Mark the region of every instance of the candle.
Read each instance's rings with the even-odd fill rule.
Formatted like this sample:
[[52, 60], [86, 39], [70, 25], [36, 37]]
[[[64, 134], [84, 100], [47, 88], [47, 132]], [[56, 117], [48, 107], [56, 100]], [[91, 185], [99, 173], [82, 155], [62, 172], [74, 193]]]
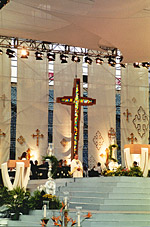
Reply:
[[46, 218], [46, 205], [44, 205], [44, 218]]
[[80, 212], [78, 212], [78, 227], [80, 227]]
[[66, 201], [64, 201], [65, 203], [65, 209], [67, 209], [67, 198], [66, 196], [64, 200]]

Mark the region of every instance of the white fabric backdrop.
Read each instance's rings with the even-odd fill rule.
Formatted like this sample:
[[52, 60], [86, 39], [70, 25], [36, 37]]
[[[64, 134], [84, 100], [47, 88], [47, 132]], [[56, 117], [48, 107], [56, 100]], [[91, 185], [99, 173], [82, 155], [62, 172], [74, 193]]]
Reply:
[[[29, 148], [31, 149], [31, 155], [33, 155], [32, 159], [41, 160], [42, 155], [45, 155], [47, 150], [48, 144], [48, 99], [49, 95], [48, 74], [48, 62], [45, 57], [42, 61], [36, 60], [33, 52], [30, 52], [30, 55], [28, 59], [23, 59], [18, 56], [18, 74], [17, 97], [17, 114], [16, 137], [16, 159], [25, 151]], [[36, 134], [36, 129], [40, 129], [40, 134], [44, 134], [44, 138], [39, 138], [39, 147], [36, 144], [37, 139], [32, 137], [32, 134]], [[25, 143], [21, 145], [17, 140], [21, 135], [25, 138]]]
[[[63, 105], [59, 103], [54, 102], [53, 127], [53, 134], [54, 152], [55, 156], [59, 159], [70, 159], [71, 157], [71, 106], [65, 105]], [[68, 63], [64, 64], [61, 64], [60, 61], [59, 57], [57, 54], [56, 60], [54, 64], [54, 99], [55, 101], [57, 97], [68, 96], [72, 96], [72, 92], [73, 88], [75, 75], [77, 74], [77, 78], [80, 78], [80, 85], [81, 97], [82, 95], [82, 61], [78, 64], [71, 61], [71, 57], [68, 58]], [[78, 151], [79, 153], [79, 158], [82, 162], [83, 137], [83, 114], [81, 114], [80, 124], [80, 134]], [[62, 145], [61, 140], [62, 142], [64, 138], [64, 140], [65, 146]], [[82, 113], [82, 107], [81, 109], [81, 113]]]
[[[9, 159], [10, 147], [10, 132], [11, 114], [11, 59], [5, 54], [4, 54], [0, 56], [0, 128], [2, 131], [2, 132], [6, 133], [5, 137], [1, 136], [0, 137], [0, 165]], [[5, 52], [5, 49], [2, 50]]]
[[[149, 91], [148, 74], [148, 70], [145, 68], [135, 68], [130, 64], [124, 69], [122, 69], [121, 88], [121, 140], [122, 162], [123, 166], [124, 164], [123, 149], [125, 144], [130, 144], [131, 142], [126, 138], [131, 137], [130, 135], [132, 132], [137, 139], [137, 142], [133, 142], [135, 143], [142, 144], [148, 144], [149, 142], [148, 140], [149, 136]], [[126, 120], [126, 116], [122, 113], [125, 113], [127, 108], [131, 114], [128, 121]], [[138, 128], [144, 126], [144, 123], [146, 127], [145, 130]]]
[[103, 163], [105, 163], [106, 159], [106, 157], [102, 155], [104, 154], [105, 156], [105, 149], [110, 145], [110, 141], [108, 137], [108, 131], [109, 131], [111, 127], [115, 130], [116, 130], [116, 122], [115, 93], [115, 69], [105, 64], [99, 66], [94, 63], [89, 67], [89, 81], [88, 96], [96, 99], [96, 105], [92, 106], [88, 108], [88, 159], [89, 167], [92, 168], [99, 160], [101, 163], [103, 168]]

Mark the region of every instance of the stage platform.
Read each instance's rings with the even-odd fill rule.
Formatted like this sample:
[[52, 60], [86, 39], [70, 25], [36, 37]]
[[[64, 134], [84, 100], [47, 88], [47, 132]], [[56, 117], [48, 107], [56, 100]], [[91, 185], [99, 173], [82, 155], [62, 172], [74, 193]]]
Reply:
[[[82, 224], [82, 227], [86, 226], [87, 227], [129, 227], [134, 226], [139, 227], [141, 226], [146, 227], [150, 227], [150, 178], [126, 177], [92, 177], [94, 178], [56, 179], [57, 190], [57, 194], [62, 200], [64, 196], [64, 192], [69, 192], [69, 216], [77, 220], [76, 211], [77, 206], [82, 206], [82, 215], [88, 214], [86, 213], [90, 211], [92, 214], [92, 218], [84, 221]], [[43, 211], [36, 211], [31, 211], [30, 215], [22, 215], [19, 221], [12, 221], [8, 220], [8, 226], [21, 227], [30, 226], [40, 226], [40, 220], [43, 214]], [[46, 180], [33, 180], [29, 182], [28, 187], [31, 191], [35, 190], [39, 185], [45, 184]], [[53, 215], [59, 216], [59, 212], [55, 211], [47, 210], [47, 217], [49, 218]], [[52, 223], [51, 219], [47, 226], [52, 226], [53, 222]]]

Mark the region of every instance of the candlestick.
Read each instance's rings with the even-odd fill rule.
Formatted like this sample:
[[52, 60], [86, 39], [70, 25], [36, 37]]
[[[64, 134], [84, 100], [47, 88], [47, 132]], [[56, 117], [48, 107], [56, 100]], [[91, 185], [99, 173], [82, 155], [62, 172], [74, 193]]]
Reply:
[[44, 218], [46, 218], [46, 205], [44, 205]]
[[67, 209], [67, 197], [65, 197], [64, 200], [65, 205], [65, 209]]

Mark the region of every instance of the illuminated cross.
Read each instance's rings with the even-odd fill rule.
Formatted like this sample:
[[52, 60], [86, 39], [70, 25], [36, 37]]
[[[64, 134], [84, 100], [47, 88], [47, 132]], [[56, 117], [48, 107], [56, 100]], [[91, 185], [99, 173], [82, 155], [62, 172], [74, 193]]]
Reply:
[[126, 116], [126, 121], [129, 121], [129, 116], [133, 115], [128, 111], [130, 110], [126, 109], [126, 112], [122, 113]]
[[130, 140], [132, 145], [135, 140], [137, 143], [137, 138], [133, 136], [135, 135], [133, 133], [129, 134], [131, 135], [131, 138], [127, 137], [129, 138], [127, 138], [129, 142]]
[[44, 136], [42, 133], [40, 136], [40, 130], [38, 128], [36, 131], [37, 134], [35, 136], [33, 133], [32, 137], [34, 137], [32, 138], [37, 137], [37, 144], [35, 145], [39, 146], [39, 138], [43, 138]]
[[67, 105], [71, 105], [71, 117], [72, 125], [71, 129], [72, 135], [71, 154], [71, 159], [73, 159], [74, 155], [74, 154], [78, 154], [78, 149], [79, 131], [80, 120], [81, 110], [81, 106], [88, 106], [96, 104], [96, 99], [88, 98], [84, 97], [80, 97], [80, 79], [77, 78], [75, 79], [74, 80], [73, 95], [71, 96], [58, 97], [56, 100], [57, 103], [65, 104]]

